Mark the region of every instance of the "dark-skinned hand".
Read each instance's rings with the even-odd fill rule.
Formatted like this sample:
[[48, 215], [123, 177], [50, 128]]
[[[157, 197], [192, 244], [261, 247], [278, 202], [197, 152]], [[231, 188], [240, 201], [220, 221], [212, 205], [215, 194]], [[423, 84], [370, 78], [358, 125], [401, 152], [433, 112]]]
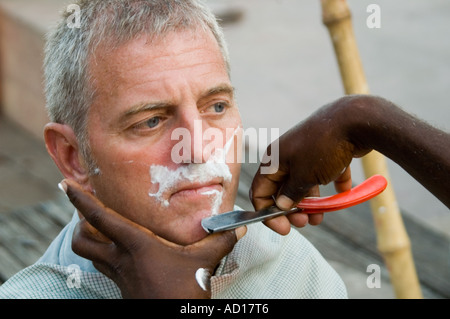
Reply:
[[[320, 109], [304, 121], [288, 131], [278, 139], [279, 159], [279, 165], [278, 170], [267, 174], [262, 174], [260, 168], [254, 178], [250, 192], [250, 198], [256, 210], [275, 205], [284, 210], [292, 208], [302, 199], [307, 196], [320, 196], [319, 186], [334, 182], [337, 191], [342, 192], [350, 189], [352, 185], [351, 173], [349, 165], [353, 157], [361, 156], [368, 153], [371, 149], [359, 148], [349, 141], [345, 128], [332, 108], [333, 104]], [[323, 221], [323, 213], [307, 214], [300, 212], [274, 218], [265, 222], [266, 226], [283, 235], [289, 233], [292, 224], [297, 227], [303, 227], [307, 224], [318, 225]], [[266, 153], [272, 156], [270, 144]]]
[[196, 279], [196, 272], [201, 268], [212, 274], [222, 258], [230, 252], [236, 243], [246, 232], [245, 226], [239, 229], [207, 236], [203, 240], [187, 246], [181, 246], [166, 240], [156, 235], [149, 230], [137, 224], [105, 206], [94, 196], [85, 190], [78, 184], [71, 180], [64, 180], [61, 184], [70, 200], [77, 209], [84, 217], [79, 222], [73, 235], [72, 248], [75, 253], [92, 261], [94, 266], [101, 272], [114, 281], [120, 289], [124, 298], [210, 298], [212, 294], [207, 280], [203, 290]]

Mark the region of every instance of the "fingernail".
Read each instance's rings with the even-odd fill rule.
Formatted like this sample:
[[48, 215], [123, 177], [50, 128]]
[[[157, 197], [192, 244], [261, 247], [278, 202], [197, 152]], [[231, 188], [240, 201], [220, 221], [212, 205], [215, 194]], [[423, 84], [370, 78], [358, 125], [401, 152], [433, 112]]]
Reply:
[[58, 184], [58, 188], [66, 194], [67, 194], [67, 184], [64, 180], [62, 181]]
[[238, 241], [245, 235], [247, 231], [247, 227], [246, 226], [242, 226], [238, 228], [235, 231], [236, 236]]
[[292, 208], [292, 207], [294, 203], [290, 198], [284, 195], [280, 195], [277, 199], [276, 201], [276, 205], [280, 208], [285, 210], [288, 209]]

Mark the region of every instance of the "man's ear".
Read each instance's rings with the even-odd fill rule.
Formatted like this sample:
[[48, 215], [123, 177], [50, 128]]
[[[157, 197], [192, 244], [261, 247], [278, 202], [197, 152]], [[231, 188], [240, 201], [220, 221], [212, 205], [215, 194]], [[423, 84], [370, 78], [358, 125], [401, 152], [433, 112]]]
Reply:
[[44, 135], [46, 146], [48, 152], [59, 169], [65, 178], [72, 179], [82, 185], [87, 186], [89, 178], [89, 173], [85, 166], [80, 154], [78, 141], [72, 128], [67, 125], [55, 123], [50, 123], [45, 126]]

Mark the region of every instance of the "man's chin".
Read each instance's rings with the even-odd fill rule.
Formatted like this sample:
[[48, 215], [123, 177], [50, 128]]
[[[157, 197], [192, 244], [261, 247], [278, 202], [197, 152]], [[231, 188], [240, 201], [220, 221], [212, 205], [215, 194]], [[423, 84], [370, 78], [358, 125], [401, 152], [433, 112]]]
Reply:
[[201, 225], [202, 219], [209, 217], [214, 214], [221, 213], [227, 210], [228, 206], [232, 206], [223, 203], [220, 207], [215, 208], [207, 201], [201, 201], [203, 202], [172, 201], [169, 206], [164, 208], [164, 212], [161, 213], [160, 216], [169, 216], [171, 221], [167, 220], [164, 226], [164, 230], [160, 229], [165, 233], [158, 234], [162, 237], [170, 241], [180, 245], [189, 245], [199, 241], [208, 236], [208, 234]]
[[209, 217], [213, 214], [212, 213], [210, 209], [206, 209], [202, 210], [198, 210], [194, 215], [192, 220], [190, 221], [191, 223], [189, 235], [187, 233], [185, 245], [187, 245], [192, 244], [201, 240], [208, 236], [208, 234], [201, 225], [201, 222], [203, 218]]
[[195, 231], [192, 233], [192, 237], [187, 241], [185, 245], [188, 245], [193, 244], [202, 240], [205, 238], [209, 235], [202, 227], [199, 228], [202, 228]]
[[197, 225], [191, 228], [185, 227], [185, 229], [181, 230], [181, 232], [177, 234], [174, 234], [174, 236], [169, 236], [172, 238], [165, 238], [168, 240], [174, 243], [179, 245], [186, 246], [193, 244], [200, 241], [208, 236], [208, 233], [200, 226], [202, 225], [197, 226]]
[[201, 219], [211, 216], [211, 209], [196, 209], [189, 212], [184, 211], [183, 214], [176, 214], [178, 220], [173, 220], [173, 222], [165, 225], [164, 229], [160, 229], [160, 231], [152, 230], [159, 236], [167, 240], [176, 244], [186, 246], [192, 244], [201, 240], [208, 236], [208, 234], [201, 225]]

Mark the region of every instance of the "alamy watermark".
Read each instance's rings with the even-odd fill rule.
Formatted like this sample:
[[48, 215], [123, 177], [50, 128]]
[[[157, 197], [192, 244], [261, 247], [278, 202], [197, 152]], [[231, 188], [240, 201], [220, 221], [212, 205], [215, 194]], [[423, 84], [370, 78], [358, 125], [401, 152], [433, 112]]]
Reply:
[[69, 275], [66, 281], [67, 287], [70, 288], [81, 288], [81, 269], [79, 265], [75, 264], [68, 265], [68, 269]]
[[377, 264], [370, 264], [369, 266], [368, 264], [366, 271], [367, 273], [371, 273], [368, 277], [366, 281], [366, 283], [367, 287], [371, 289], [376, 288], [381, 288], [381, 269], [379, 265]]
[[[270, 174], [278, 171], [279, 161], [279, 128], [273, 128], [269, 129], [265, 128], [254, 129], [256, 128], [230, 128], [222, 129], [210, 127], [203, 130], [203, 124], [201, 120], [194, 120], [193, 135], [189, 129], [182, 127], [173, 130], [171, 136], [171, 141], [179, 141], [171, 148], [171, 158], [173, 162], [177, 164], [184, 163], [201, 163], [206, 159], [214, 157], [216, 161], [224, 161], [227, 163], [262, 163], [261, 174]], [[217, 150], [224, 152], [223, 156], [217, 156]], [[266, 148], [270, 143], [270, 152], [266, 152]]]
[[81, 10], [79, 6], [79, 5], [74, 4], [70, 4], [69, 6], [68, 4], [66, 11], [69, 13], [71, 13], [68, 17], [66, 21], [67, 27], [72, 28], [70, 29], [76, 28], [80, 28], [81, 26]]
[[[369, 4], [366, 9], [366, 13], [370, 13], [366, 20], [366, 26], [371, 29], [377, 29], [381, 28], [381, 9], [380, 5], [376, 4]], [[68, 17], [66, 21], [67, 26], [72, 29], [81, 27], [81, 10], [78, 4], [71, 4], [67, 6], [66, 11], [71, 14]]]
[[367, 18], [366, 20], [366, 24], [369, 29], [373, 29], [375, 28], [377, 29], [381, 28], [381, 7], [377, 4], [370, 4], [369, 6], [368, 4], [366, 11], [367, 13], [371, 13]]

